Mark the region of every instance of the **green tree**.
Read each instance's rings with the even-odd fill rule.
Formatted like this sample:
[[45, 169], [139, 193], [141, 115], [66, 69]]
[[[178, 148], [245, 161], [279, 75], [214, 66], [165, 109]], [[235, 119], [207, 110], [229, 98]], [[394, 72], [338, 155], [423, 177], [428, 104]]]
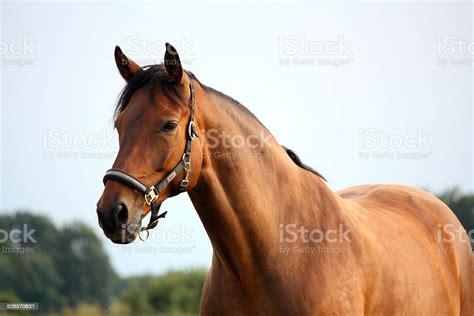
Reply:
[[58, 239], [58, 255], [56, 259], [58, 271], [64, 281], [61, 287], [61, 291], [66, 297], [70, 305], [74, 306], [80, 302], [86, 302], [100, 305], [104, 307], [108, 306], [112, 298], [112, 291], [117, 279], [117, 275], [111, 266], [108, 258], [99, 240], [93, 231], [86, 225], [79, 223], [74, 223], [65, 227], [59, 232]]
[[474, 194], [463, 194], [458, 188], [454, 188], [444, 192], [438, 196], [443, 202], [447, 204], [456, 215], [460, 221], [467, 232], [472, 232], [470, 233], [471, 239], [471, 245], [474, 250], [474, 239], [471, 237], [474, 237]]
[[[55, 245], [54, 236], [58, 231], [46, 217], [24, 213], [19, 213], [12, 215], [0, 216], [0, 228], [7, 233], [2, 236], [0, 263], [0, 291], [14, 292], [24, 302], [39, 302], [43, 310], [56, 310], [63, 304], [64, 299], [59, 290], [62, 280], [58, 274], [52, 253]], [[9, 233], [16, 231], [12, 238]]]
[[[75, 223], [58, 230], [47, 217], [23, 212], [17, 214], [0, 216], [0, 228], [2, 233], [0, 237], [0, 293], [13, 293], [22, 302], [39, 302], [41, 311], [60, 311], [64, 305], [73, 306], [81, 302], [93, 304], [103, 307], [107, 306], [110, 302], [117, 277], [99, 240], [90, 228], [80, 223]], [[14, 236], [9, 236], [12, 231]]]
[[150, 311], [154, 313], [177, 314], [199, 314], [199, 309], [200, 299], [207, 271], [203, 269], [193, 269], [185, 271], [172, 271], [160, 276], [152, 276], [148, 275], [140, 277], [135, 277], [128, 280], [128, 288], [122, 295], [121, 301], [128, 306], [129, 310], [133, 310], [138, 315], [150, 314]]

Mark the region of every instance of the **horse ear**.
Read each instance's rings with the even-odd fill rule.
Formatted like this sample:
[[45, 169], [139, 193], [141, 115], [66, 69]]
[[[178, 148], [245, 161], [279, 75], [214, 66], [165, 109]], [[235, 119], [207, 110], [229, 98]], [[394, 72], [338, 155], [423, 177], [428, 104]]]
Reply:
[[178, 53], [174, 47], [168, 43], [166, 43], [166, 49], [164, 59], [164, 65], [165, 69], [171, 80], [177, 83], [181, 83], [181, 82], [183, 71]]
[[125, 55], [122, 51], [118, 45], [117, 47], [116, 45], [114, 54], [115, 58], [115, 61], [118, 69], [123, 78], [128, 82], [137, 74], [143, 71], [143, 69]]

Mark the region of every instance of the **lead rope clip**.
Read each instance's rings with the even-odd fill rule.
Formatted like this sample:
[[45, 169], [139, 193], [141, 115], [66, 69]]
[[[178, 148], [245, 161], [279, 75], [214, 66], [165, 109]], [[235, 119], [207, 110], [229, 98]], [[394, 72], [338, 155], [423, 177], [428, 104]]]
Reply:
[[184, 164], [184, 168], [185, 174], [184, 179], [182, 180], [180, 185], [181, 189], [181, 190], [185, 191], [186, 190], [188, 185], [189, 185], [189, 178], [191, 171], [191, 157], [189, 153], [184, 153], [186, 154], [183, 154], [182, 160]]

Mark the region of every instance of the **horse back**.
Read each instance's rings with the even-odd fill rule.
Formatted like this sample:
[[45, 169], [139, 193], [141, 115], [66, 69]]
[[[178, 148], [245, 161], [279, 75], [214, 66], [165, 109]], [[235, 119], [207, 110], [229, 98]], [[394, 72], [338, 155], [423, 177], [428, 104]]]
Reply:
[[[367, 314], [378, 311], [387, 299], [386, 293], [393, 292], [389, 299], [405, 303], [418, 295], [415, 304], [434, 306], [432, 302], [438, 300], [440, 308], [432, 311], [465, 315], [473, 313], [474, 269], [474, 256], [465, 230], [453, 212], [441, 201], [433, 195], [420, 189], [396, 185], [364, 185], [350, 188], [337, 192], [347, 219], [353, 229], [356, 236], [365, 246], [362, 252], [363, 265], [379, 268], [366, 272], [368, 276], [367, 294], [381, 297], [369, 300], [376, 303], [367, 307]], [[432, 284], [430, 291], [418, 292], [419, 284]], [[385, 264], [377, 265], [382, 260]], [[449, 307], [443, 311], [443, 306]], [[381, 302], [379, 307], [377, 302]]]

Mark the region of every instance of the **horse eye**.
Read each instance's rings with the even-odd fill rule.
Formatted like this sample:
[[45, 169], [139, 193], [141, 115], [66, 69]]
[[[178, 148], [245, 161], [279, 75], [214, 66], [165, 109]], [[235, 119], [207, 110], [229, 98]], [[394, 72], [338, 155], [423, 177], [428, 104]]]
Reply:
[[162, 131], [169, 132], [173, 132], [171, 131], [175, 130], [178, 125], [179, 124], [175, 121], [169, 121], [163, 126]]

